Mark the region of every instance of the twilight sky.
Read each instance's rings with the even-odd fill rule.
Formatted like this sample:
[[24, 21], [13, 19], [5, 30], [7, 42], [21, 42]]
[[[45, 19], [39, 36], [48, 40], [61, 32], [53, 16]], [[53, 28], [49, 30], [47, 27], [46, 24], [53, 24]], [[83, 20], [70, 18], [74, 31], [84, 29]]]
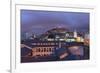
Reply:
[[67, 28], [72, 31], [75, 30], [77, 30], [79, 32], [89, 32], [89, 13], [75, 12], [62, 12], [58, 11], [60, 12], [52, 11], [47, 11], [31, 10], [21, 10], [21, 32], [24, 33], [33, 33], [37, 35], [37, 34], [41, 34], [45, 32], [50, 29], [57, 27], [63, 27]]

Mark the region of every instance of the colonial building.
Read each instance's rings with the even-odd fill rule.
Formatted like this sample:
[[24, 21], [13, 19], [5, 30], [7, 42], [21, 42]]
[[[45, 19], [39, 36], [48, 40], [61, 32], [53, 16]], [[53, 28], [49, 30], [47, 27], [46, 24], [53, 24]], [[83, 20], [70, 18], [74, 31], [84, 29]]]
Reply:
[[63, 45], [67, 44], [63, 41], [59, 42], [60, 41], [40, 41], [38, 42], [33, 42], [32, 45], [33, 46], [32, 50], [32, 54], [33, 58], [35, 56], [49, 56], [55, 54], [55, 50]]

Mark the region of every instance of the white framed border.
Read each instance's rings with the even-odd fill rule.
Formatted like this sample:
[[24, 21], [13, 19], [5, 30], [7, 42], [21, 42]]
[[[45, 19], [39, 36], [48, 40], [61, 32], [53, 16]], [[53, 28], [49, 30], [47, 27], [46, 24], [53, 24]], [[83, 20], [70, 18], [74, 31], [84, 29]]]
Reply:
[[[12, 12], [11, 16], [12, 14], [11, 23], [11, 72], [14, 73], [24, 72], [28, 71], [26, 72], [33, 71], [39, 71], [39, 70], [41, 71], [46, 70], [61, 69], [65, 69], [75, 67], [83, 67], [94, 66], [96, 63], [96, 57], [95, 57], [96, 55], [95, 52], [96, 54], [95, 50], [96, 52], [95, 43], [95, 38], [94, 36], [96, 31], [95, 30], [95, 8], [93, 7], [87, 7], [83, 5], [84, 6], [68, 5], [70, 6], [66, 5], [59, 6], [61, 5], [56, 6], [52, 6], [52, 4], [50, 5], [42, 5], [26, 4], [14, 4], [12, 8]], [[53, 62], [47, 62], [31, 63], [20, 63], [20, 9], [35, 10], [54, 11], [58, 11], [73, 12], [89, 12], [90, 14], [90, 60], [73, 61], [63, 61], [61, 62], [62, 61], [57, 62], [59, 61]]]

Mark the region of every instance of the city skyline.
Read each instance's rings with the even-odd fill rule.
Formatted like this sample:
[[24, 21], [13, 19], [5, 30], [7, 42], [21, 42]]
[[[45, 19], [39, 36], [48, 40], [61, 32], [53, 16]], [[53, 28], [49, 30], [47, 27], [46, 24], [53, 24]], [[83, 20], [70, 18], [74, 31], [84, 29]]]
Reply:
[[84, 60], [89, 60], [90, 58], [90, 45], [89, 40], [90, 42], [89, 33], [89, 15], [91, 14], [84, 12], [76, 12], [54, 11], [30, 10], [23, 10], [22, 8], [21, 13], [21, 21], [20, 19], [21, 27], [21, 63], [36, 62], [56, 61], [61, 61]]
[[21, 10], [21, 33], [34, 33], [35, 35], [44, 33], [49, 30], [56, 27], [63, 27], [69, 29], [70, 31], [77, 30], [79, 32], [89, 32], [89, 13], [77, 12], [69, 12], [53, 11], [47, 11], [31, 10]]

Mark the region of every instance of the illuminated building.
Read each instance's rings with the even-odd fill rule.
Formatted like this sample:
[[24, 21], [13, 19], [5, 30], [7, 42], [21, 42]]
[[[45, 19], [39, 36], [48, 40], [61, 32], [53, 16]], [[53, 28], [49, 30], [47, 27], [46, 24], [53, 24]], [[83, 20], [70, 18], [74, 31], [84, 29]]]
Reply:
[[84, 40], [84, 44], [87, 45], [91, 44], [90, 43], [90, 38], [89, 40], [90, 36], [88, 32], [87, 34], [85, 34]]
[[70, 37], [68, 38], [66, 38], [65, 41], [68, 42], [76, 42], [76, 38]]
[[[76, 37], [77, 37], [77, 32], [76, 31], [72, 32], [65, 28], [53, 28], [53, 29], [47, 31], [45, 34], [42, 35], [43, 38], [41, 39], [44, 40], [44, 39], [48, 41], [66, 41], [66, 42], [68, 41], [68, 42], [74, 42]], [[45, 36], [44, 35], [45, 35]], [[44, 37], [43, 36], [44, 36]]]
[[[26, 41], [28, 42], [24, 44], [31, 46], [31, 48], [27, 46], [26, 47], [32, 50], [31, 55], [32, 57], [43, 56], [49, 56], [55, 53], [54, 51], [56, 51], [54, 50], [58, 48], [56, 47], [61, 47], [62, 45], [67, 46], [69, 42], [70, 45], [70, 42], [84, 42], [84, 39], [83, 38], [78, 36], [78, 34], [76, 30], [74, 32], [70, 32], [68, 29], [62, 28], [55, 28], [53, 29], [52, 29], [48, 31], [44, 34], [43, 33], [40, 37], [39, 35], [38, 41], [35, 37], [34, 35], [33, 38], [35, 39], [32, 40], [31, 38], [31, 41]], [[27, 44], [28, 43], [30, 44]]]
[[77, 38], [77, 31], [75, 29], [74, 34], [74, 38]]
[[84, 42], [84, 39], [81, 37], [77, 37], [76, 40], [76, 42]]
[[36, 47], [32, 48], [32, 55], [33, 57], [40, 56], [48, 56], [52, 54], [53, 54], [54, 48], [54, 47], [49, 46], [51, 47], [46, 46], [44, 47]]
[[[32, 45], [25, 44], [27, 45], [21, 45], [21, 49], [22, 48], [24, 47], [25, 49], [25, 47], [32, 50], [32, 52], [28, 53], [31, 54], [31, 57], [44, 56], [49, 56], [53, 54], [54, 54], [54, 52], [57, 46], [59, 45], [58, 42], [48, 41], [34, 41], [32, 40], [27, 42]], [[27, 54], [27, 55], [28, 55], [29, 54]]]

